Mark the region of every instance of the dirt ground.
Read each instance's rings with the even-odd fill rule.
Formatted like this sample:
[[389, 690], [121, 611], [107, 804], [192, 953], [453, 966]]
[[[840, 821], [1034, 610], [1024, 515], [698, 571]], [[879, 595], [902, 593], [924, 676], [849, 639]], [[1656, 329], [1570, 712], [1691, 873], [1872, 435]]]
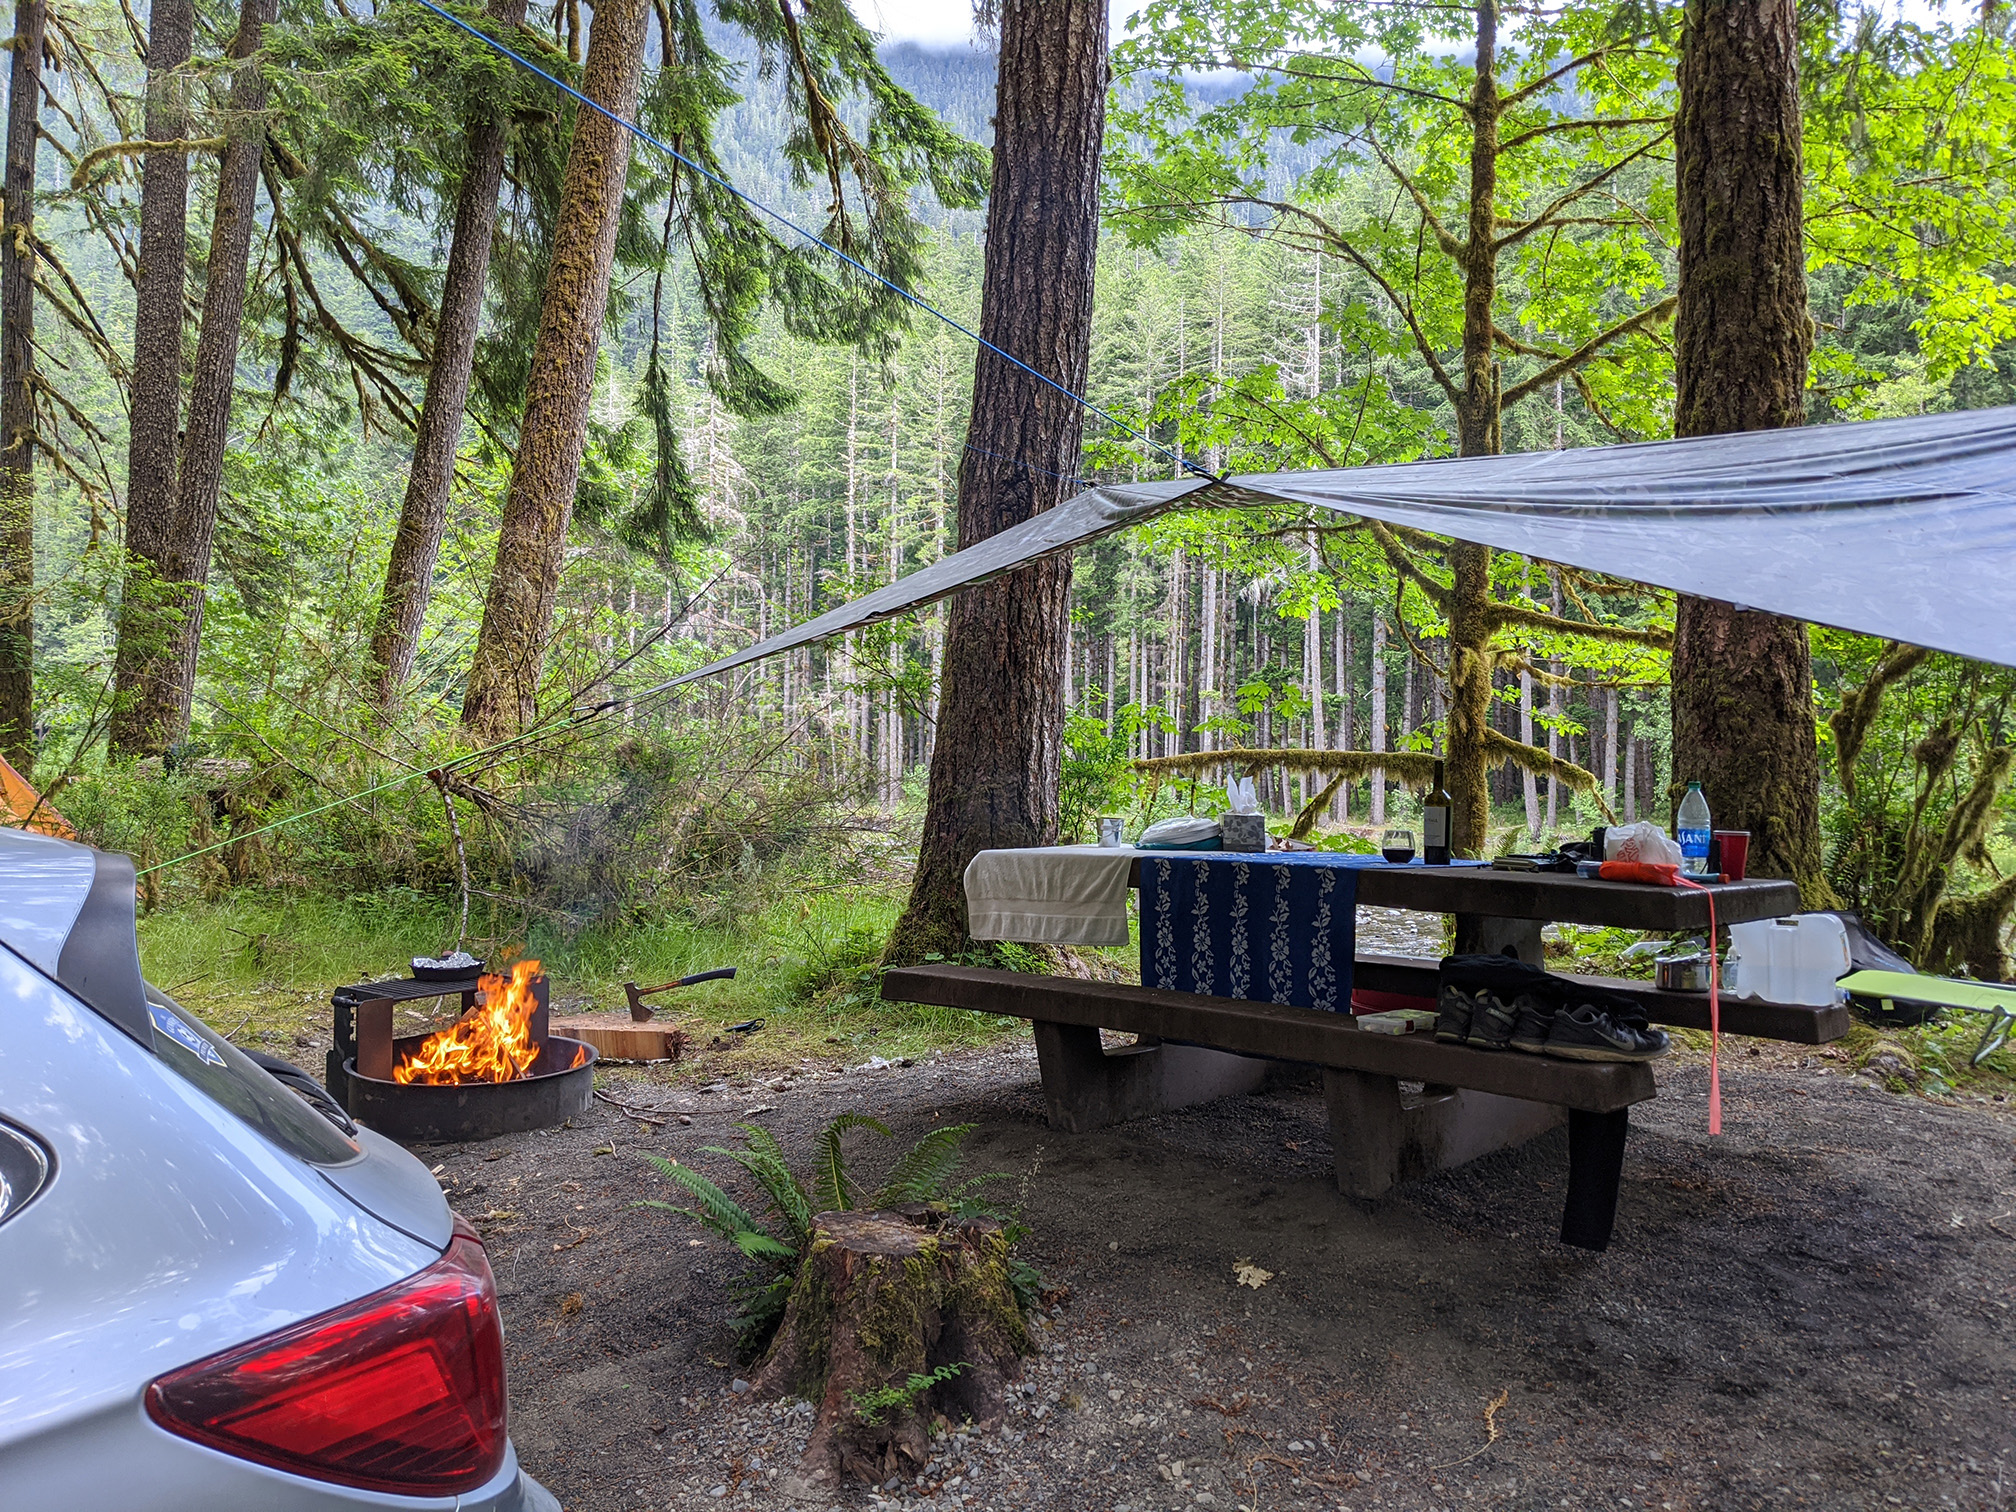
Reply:
[[[503, 1295], [519, 1455], [573, 1512], [786, 1506], [771, 1486], [803, 1446], [810, 1408], [751, 1401], [735, 1389], [725, 1293], [740, 1257], [680, 1217], [634, 1204], [669, 1192], [643, 1156], [656, 1151], [722, 1176], [734, 1168], [699, 1149], [758, 1119], [800, 1156], [826, 1118], [847, 1109], [883, 1116], [903, 1144], [937, 1122], [974, 1122], [969, 1168], [1026, 1175], [1027, 1252], [1071, 1298], [1043, 1320], [1022, 1396], [998, 1434], [950, 1433], [923, 1484], [850, 1492], [851, 1506], [1100, 1509], [1644, 1508], [2003, 1508], [2016, 1498], [2016, 1122], [1991, 1104], [1948, 1108], [1885, 1092], [1810, 1049], [1726, 1041], [1726, 1136], [1705, 1136], [1705, 1067], [1689, 1053], [1660, 1070], [1660, 1098], [1635, 1110], [1615, 1242], [1598, 1256], [1556, 1242], [1567, 1162], [1564, 1132], [1409, 1187], [1375, 1205], [1337, 1194], [1320, 1091], [1310, 1088], [1232, 1099], [1076, 1138], [1046, 1127], [1033, 1054], [1025, 1038], [1000, 1049], [863, 1069], [832, 1061], [749, 1077], [720, 1052], [704, 1085], [636, 1067], [603, 1072], [604, 1088], [666, 1121], [651, 1126], [600, 1102], [571, 1128], [422, 1151], [455, 1204], [485, 1232]], [[1234, 1279], [1240, 1261], [1273, 1274], [1257, 1289]]]

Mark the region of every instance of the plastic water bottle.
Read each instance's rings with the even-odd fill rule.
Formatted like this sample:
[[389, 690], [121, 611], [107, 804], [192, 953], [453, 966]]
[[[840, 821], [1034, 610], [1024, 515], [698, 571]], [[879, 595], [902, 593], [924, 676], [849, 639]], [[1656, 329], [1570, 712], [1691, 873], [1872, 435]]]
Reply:
[[1679, 806], [1677, 818], [1677, 840], [1682, 853], [1682, 870], [1689, 874], [1704, 874], [1707, 869], [1712, 830], [1710, 810], [1699, 782], [1691, 782]]

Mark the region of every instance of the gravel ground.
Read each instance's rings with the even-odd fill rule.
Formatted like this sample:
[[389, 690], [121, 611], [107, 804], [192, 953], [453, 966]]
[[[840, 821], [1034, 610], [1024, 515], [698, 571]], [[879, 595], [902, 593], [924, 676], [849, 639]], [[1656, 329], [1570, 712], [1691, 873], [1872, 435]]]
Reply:
[[[1821, 1052], [1727, 1041], [1725, 1138], [1705, 1137], [1705, 1068], [1684, 1053], [1661, 1071], [1661, 1098], [1636, 1110], [1615, 1243], [1600, 1257], [1556, 1243], [1567, 1156], [1562, 1131], [1367, 1204], [1336, 1193], [1320, 1093], [1311, 1087], [1232, 1099], [1077, 1138], [1045, 1125], [1028, 1042], [868, 1069], [807, 1063], [791, 1074], [738, 1075], [733, 1052], [704, 1056], [705, 1085], [640, 1068], [610, 1069], [601, 1085], [664, 1121], [647, 1125], [602, 1102], [570, 1128], [423, 1151], [456, 1205], [485, 1231], [504, 1299], [518, 1452], [572, 1512], [783, 1506], [771, 1484], [804, 1444], [810, 1409], [741, 1395], [725, 1324], [736, 1253], [638, 1198], [666, 1195], [644, 1152], [671, 1155], [722, 1176], [727, 1163], [698, 1149], [757, 1118], [800, 1155], [825, 1119], [850, 1108], [884, 1116], [903, 1144], [936, 1122], [975, 1122], [969, 1167], [1021, 1175], [1031, 1258], [1071, 1296], [1037, 1327], [1040, 1348], [1003, 1431], [947, 1434], [923, 1484], [850, 1491], [853, 1507], [1149, 1509], [1682, 1508], [2003, 1508], [2016, 1496], [2016, 1410], [2009, 1313], [2016, 1294], [2016, 1124], [1993, 1105], [1941, 1106], [1880, 1091]], [[1242, 1263], [1269, 1273], [1258, 1288], [1238, 1282]]]

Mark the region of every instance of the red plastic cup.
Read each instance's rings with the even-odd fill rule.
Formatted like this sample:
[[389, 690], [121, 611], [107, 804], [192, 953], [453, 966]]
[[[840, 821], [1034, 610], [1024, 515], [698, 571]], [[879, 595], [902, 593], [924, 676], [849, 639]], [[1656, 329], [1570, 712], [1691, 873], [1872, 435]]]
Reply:
[[1747, 875], [1747, 859], [1750, 831], [1718, 830], [1713, 833], [1720, 857], [1720, 871], [1725, 881], [1743, 881]]

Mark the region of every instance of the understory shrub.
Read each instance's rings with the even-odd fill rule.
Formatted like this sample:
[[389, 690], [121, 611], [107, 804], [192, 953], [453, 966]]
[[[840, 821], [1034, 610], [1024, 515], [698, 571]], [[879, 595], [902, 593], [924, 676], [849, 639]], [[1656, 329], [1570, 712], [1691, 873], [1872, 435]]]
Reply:
[[465, 877], [476, 897], [515, 903], [546, 926], [628, 925], [682, 913], [703, 923], [736, 917], [773, 891], [778, 873], [853, 873], [863, 846], [889, 838], [861, 819], [859, 776], [819, 747], [787, 743], [753, 722], [680, 719], [603, 736], [600, 728], [455, 769], [444, 793], [427, 773], [460, 755], [453, 730], [406, 741], [412, 757], [395, 762], [359, 749], [357, 739], [296, 740], [282, 756], [274, 742], [212, 742], [211, 753], [178, 752], [176, 761], [116, 765], [71, 775], [55, 800], [89, 843], [133, 854], [142, 866], [178, 862], [153, 877], [149, 904], [258, 886], [343, 898], [402, 888], [457, 906]]

